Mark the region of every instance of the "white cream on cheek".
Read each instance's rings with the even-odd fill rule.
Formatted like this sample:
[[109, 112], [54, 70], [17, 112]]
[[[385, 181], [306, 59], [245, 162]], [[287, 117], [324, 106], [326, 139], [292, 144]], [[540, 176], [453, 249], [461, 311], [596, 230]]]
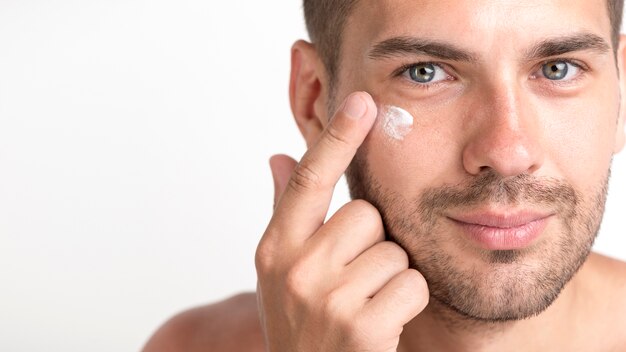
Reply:
[[397, 106], [383, 105], [378, 108], [378, 120], [384, 133], [392, 139], [400, 141], [403, 140], [406, 135], [412, 131], [414, 122], [414, 117], [407, 111]]

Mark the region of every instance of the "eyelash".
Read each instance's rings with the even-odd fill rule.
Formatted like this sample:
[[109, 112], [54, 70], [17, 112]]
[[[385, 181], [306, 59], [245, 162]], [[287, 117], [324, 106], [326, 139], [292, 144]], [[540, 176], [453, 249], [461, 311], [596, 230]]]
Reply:
[[[553, 84], [559, 86], [564, 86], [576, 82], [590, 70], [588, 66], [577, 60], [565, 57], [561, 57], [543, 61], [543, 62], [536, 67], [533, 72], [541, 70], [544, 65], [553, 62], [563, 62], [573, 66], [580, 70], [580, 73], [574, 78], [567, 81], [557, 80], [550, 80], [544, 77], [543, 78]], [[403, 65], [397, 69], [392, 73], [392, 77], [401, 77], [410, 69], [416, 66], [423, 65], [433, 65], [445, 71], [448, 76], [452, 76], [445, 70], [446, 65], [437, 62], [429, 61], [425, 61], [421, 62], [416, 62]], [[447, 81], [456, 79], [452, 77], [453, 78], [433, 83], [421, 83], [410, 80], [405, 80], [410, 84], [415, 87], [427, 90], [435, 87]], [[533, 79], [537, 79], [539, 77], [533, 77]]]
[[[557, 80], [550, 80], [544, 77], [548, 81], [552, 84], [559, 86], [565, 86], [570, 85], [579, 81], [590, 69], [587, 65], [575, 59], [563, 57], [564, 58], [557, 58], [543, 61], [534, 72], [537, 72], [537, 70], [541, 70], [543, 66], [549, 63], [554, 62], [563, 62], [568, 64], [580, 70], [577, 76], [567, 81]], [[532, 79], [536, 79], [539, 77], [532, 77]]]
[[[419, 62], [408, 64], [403, 65], [392, 73], [392, 77], [400, 77], [404, 75], [408, 70], [416, 66], [423, 65], [432, 65], [444, 70], [448, 76], [450, 76], [444, 68], [446, 66], [438, 62], [426, 61], [422, 61], [424, 62]], [[420, 83], [409, 79], [407, 82], [413, 86], [416, 87], [427, 90], [435, 87], [446, 81], [453, 80], [451, 79], [446, 79], [446, 80], [433, 83]]]

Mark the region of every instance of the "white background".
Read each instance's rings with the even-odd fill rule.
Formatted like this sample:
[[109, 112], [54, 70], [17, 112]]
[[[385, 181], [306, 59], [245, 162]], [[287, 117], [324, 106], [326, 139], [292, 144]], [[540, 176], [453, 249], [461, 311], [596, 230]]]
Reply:
[[[299, 1], [247, 1], [165, 0], [0, 0], [0, 351], [138, 351], [156, 327], [177, 311], [255, 288], [254, 251], [271, 213], [272, 185], [267, 160], [270, 155], [280, 152], [299, 157], [305, 148], [289, 112], [287, 94], [290, 44], [305, 35]], [[626, 243], [619, 212], [626, 204], [626, 157], [616, 157], [607, 212], [596, 250], [626, 260]], [[343, 183], [333, 208], [347, 200]]]

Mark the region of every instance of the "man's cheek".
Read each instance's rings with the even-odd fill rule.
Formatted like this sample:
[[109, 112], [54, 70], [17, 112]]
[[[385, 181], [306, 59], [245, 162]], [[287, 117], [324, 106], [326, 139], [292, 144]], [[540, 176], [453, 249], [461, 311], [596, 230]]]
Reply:
[[463, 176], [460, 156], [462, 152], [461, 142], [464, 138], [459, 123], [455, 123], [455, 109], [451, 106], [446, 109], [433, 110], [427, 111], [421, 110], [410, 104], [406, 103], [404, 107], [389, 105], [381, 107], [378, 120], [366, 142], [367, 156], [368, 165], [373, 176], [386, 188], [407, 195], [418, 191], [418, 189], [444, 183], [456, 183]]
[[613, 149], [617, 114], [617, 109], [611, 104], [605, 104], [591, 96], [586, 99], [573, 100], [543, 105], [539, 121], [543, 130], [542, 135], [546, 158], [546, 167], [554, 167], [555, 177], [561, 176], [578, 180], [596, 180], [600, 174], [604, 174], [609, 167]]

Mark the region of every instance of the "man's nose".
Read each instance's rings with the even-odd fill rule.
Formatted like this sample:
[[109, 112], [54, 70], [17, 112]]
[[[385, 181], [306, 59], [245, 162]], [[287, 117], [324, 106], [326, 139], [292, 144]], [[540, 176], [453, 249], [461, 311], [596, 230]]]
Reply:
[[542, 166], [544, 158], [544, 151], [542, 145], [542, 137], [541, 122], [527, 96], [524, 95], [523, 88], [506, 82], [500, 83], [484, 90], [468, 115], [469, 136], [463, 150], [463, 166], [468, 173], [476, 175], [487, 170], [491, 169], [503, 177], [507, 177], [527, 173], [533, 173]]

